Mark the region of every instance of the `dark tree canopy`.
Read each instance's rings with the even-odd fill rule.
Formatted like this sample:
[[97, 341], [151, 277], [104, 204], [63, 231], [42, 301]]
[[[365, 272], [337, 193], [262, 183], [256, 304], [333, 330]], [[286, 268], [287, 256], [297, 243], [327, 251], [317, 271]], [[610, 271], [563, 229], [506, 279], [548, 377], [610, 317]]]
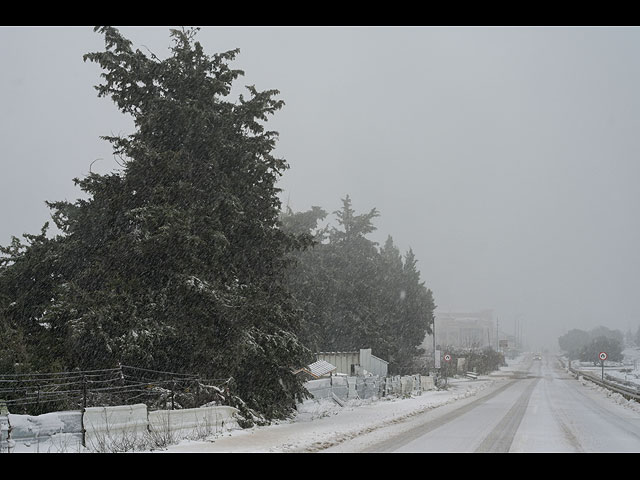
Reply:
[[355, 214], [350, 197], [346, 196], [342, 201], [342, 208], [334, 212], [337, 226], [319, 228], [318, 223], [326, 217], [326, 212], [318, 206], [308, 211], [295, 213], [289, 210], [283, 217], [283, 225], [289, 232], [307, 235], [315, 240], [314, 247], [295, 253], [296, 263], [289, 271], [289, 284], [294, 297], [304, 315], [301, 337], [307, 345], [315, 351], [356, 351], [361, 348], [372, 348], [374, 354], [390, 362], [390, 373], [415, 373], [413, 362], [421, 352], [419, 346], [427, 333], [431, 333], [435, 306], [432, 294], [421, 281], [415, 256], [410, 249], [403, 257], [390, 236], [382, 248], [366, 236], [376, 230], [372, 220], [380, 215], [375, 208], [364, 214]]
[[171, 30], [172, 45], [166, 59], [139, 50], [114, 27], [95, 28], [105, 39], [105, 50], [83, 56], [103, 68], [102, 81], [96, 88], [99, 96], [110, 98], [121, 112], [132, 117], [136, 129], [128, 136], [105, 136], [122, 168], [104, 175], [94, 173], [73, 180], [85, 195], [81, 200], [47, 202], [59, 233], [48, 237], [46, 224], [38, 235], [25, 235], [0, 251], [0, 373], [45, 372], [110, 368], [121, 364], [170, 372], [195, 374], [207, 379], [232, 379], [236, 395], [267, 419], [287, 416], [307, 393], [294, 370], [315, 360], [312, 351], [370, 349], [390, 362], [392, 373], [409, 373], [424, 336], [432, 331], [434, 303], [432, 293], [423, 285], [412, 250], [402, 256], [390, 236], [382, 248], [366, 236], [376, 230], [377, 209], [357, 215], [348, 195], [334, 214], [338, 225], [321, 227], [328, 213], [318, 206], [306, 212], [282, 212], [277, 182], [289, 164], [273, 154], [278, 134], [265, 128], [266, 121], [284, 105], [276, 90], [260, 91], [248, 85], [246, 94], [231, 99], [232, 85], [244, 72], [230, 68], [238, 50], [208, 56], [196, 38], [197, 30]]
[[[91, 174], [74, 182], [89, 196], [86, 200], [50, 202], [53, 218], [62, 233], [53, 239], [37, 238], [6, 262], [1, 276], [4, 321], [48, 345], [61, 368], [102, 368], [121, 363], [170, 371], [196, 372], [214, 378], [234, 377], [240, 397], [269, 417], [289, 413], [305, 391], [290, 371], [313, 358], [297, 337], [301, 320], [283, 281], [289, 252], [307, 244], [309, 239], [284, 233], [279, 224], [280, 204], [276, 182], [289, 165], [273, 155], [277, 133], [265, 129], [264, 122], [283, 105], [275, 90], [259, 91], [251, 85], [235, 102], [228, 99], [233, 83], [243, 73], [229, 67], [238, 50], [208, 56], [195, 38], [198, 30], [171, 30], [173, 44], [166, 60], [139, 51], [113, 27], [96, 28], [105, 38], [105, 51], [85, 54], [85, 60], [100, 64], [104, 82], [96, 87], [99, 96], [110, 97], [121, 111], [132, 116], [136, 131], [127, 137], [106, 137], [122, 162], [123, 170], [105, 175]], [[32, 281], [36, 295], [27, 299], [19, 286]]]
[[621, 361], [624, 339], [624, 335], [619, 330], [612, 330], [603, 326], [599, 326], [589, 331], [577, 329], [572, 329], [558, 339], [558, 343], [561, 349], [572, 359], [599, 363], [598, 354], [603, 351], [607, 351], [608, 359], [612, 361]]

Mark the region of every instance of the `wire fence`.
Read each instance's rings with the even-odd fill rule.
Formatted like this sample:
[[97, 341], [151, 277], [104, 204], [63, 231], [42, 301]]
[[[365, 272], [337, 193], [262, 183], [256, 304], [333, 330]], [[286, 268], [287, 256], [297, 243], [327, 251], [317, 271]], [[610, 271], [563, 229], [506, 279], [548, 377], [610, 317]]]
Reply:
[[12, 413], [35, 415], [54, 411], [69, 410], [97, 406], [129, 405], [136, 403], [144, 403], [151, 409], [166, 409], [191, 408], [205, 404], [229, 405], [234, 379], [207, 379], [191, 374], [161, 371], [122, 365], [116, 368], [96, 370], [78, 370], [67, 372], [0, 375], [0, 408], [3, 406]]

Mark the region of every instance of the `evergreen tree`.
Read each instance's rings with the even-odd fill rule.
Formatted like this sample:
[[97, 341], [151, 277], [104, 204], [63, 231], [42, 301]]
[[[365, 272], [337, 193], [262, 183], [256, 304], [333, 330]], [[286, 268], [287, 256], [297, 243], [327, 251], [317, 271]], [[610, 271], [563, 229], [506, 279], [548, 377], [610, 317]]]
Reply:
[[[103, 368], [121, 363], [164, 370], [196, 373], [213, 378], [234, 377], [238, 396], [269, 418], [287, 415], [306, 391], [290, 369], [307, 363], [313, 357], [297, 338], [301, 320], [283, 281], [290, 252], [307, 244], [306, 238], [284, 233], [279, 224], [280, 205], [276, 183], [288, 164], [273, 155], [277, 133], [265, 130], [263, 123], [283, 105], [275, 90], [260, 91], [248, 86], [249, 98], [240, 95], [237, 101], [228, 101], [233, 82], [243, 73], [228, 67], [238, 50], [207, 56], [195, 38], [198, 30], [172, 30], [170, 56], [163, 60], [135, 49], [115, 28], [103, 27], [96, 29], [105, 36], [105, 51], [86, 54], [84, 59], [102, 66], [104, 83], [96, 87], [99, 96], [110, 97], [122, 112], [133, 117], [136, 132], [126, 137], [106, 137], [124, 163], [122, 171], [104, 175], [92, 173], [75, 183], [89, 196], [88, 200], [50, 203], [54, 220], [63, 233], [55, 242], [55, 262], [63, 267], [47, 294], [54, 293], [41, 314], [40, 322], [59, 327], [55, 338], [64, 344], [64, 367]], [[25, 258], [36, 254], [32, 247]]]
[[579, 360], [587, 362], [593, 362], [595, 366], [600, 364], [599, 355], [600, 352], [607, 352], [607, 361], [621, 362], [623, 358], [622, 351], [622, 343], [617, 339], [612, 337], [602, 336], [598, 336], [591, 339], [591, 340], [587, 345], [583, 346], [579, 353]]
[[382, 248], [365, 236], [374, 231], [373, 219], [379, 215], [375, 208], [364, 214], [355, 214], [350, 197], [346, 196], [342, 201], [342, 208], [334, 212], [338, 226], [317, 230], [318, 220], [326, 218], [324, 211], [318, 207], [306, 212], [294, 214], [290, 210], [282, 222], [290, 232], [309, 234], [315, 238], [314, 247], [296, 254], [296, 264], [289, 271], [289, 284], [297, 303], [303, 312], [303, 332], [300, 336], [313, 351], [350, 351], [371, 347], [375, 354], [390, 362], [390, 371], [404, 373], [410, 371], [414, 359], [420, 352], [417, 348], [431, 330], [434, 306], [432, 294], [421, 281], [413, 251], [409, 251], [403, 260], [390, 235]]
[[324, 335], [324, 325], [332, 310], [333, 288], [333, 272], [325, 266], [325, 258], [327, 227], [319, 228], [319, 222], [325, 219], [328, 214], [321, 208], [315, 206], [305, 212], [294, 212], [288, 207], [281, 217], [282, 227], [284, 231], [310, 240], [306, 248], [291, 252], [292, 263], [287, 270], [287, 280], [289, 289], [302, 317], [301, 326], [299, 337], [302, 343], [315, 352], [321, 351]]
[[423, 349], [418, 348], [427, 334], [431, 334], [434, 318], [435, 304], [432, 291], [426, 287], [420, 277], [420, 273], [417, 268], [417, 260], [411, 248], [404, 257], [401, 308], [399, 316], [399, 327], [397, 331], [398, 343], [396, 364], [399, 370], [405, 373], [409, 373], [414, 359], [416, 356], [424, 353]]
[[325, 253], [325, 261], [332, 274], [333, 284], [333, 307], [325, 325], [324, 349], [332, 351], [352, 351], [361, 348], [375, 348], [374, 342], [379, 333], [376, 327], [376, 317], [378, 310], [378, 303], [376, 281], [378, 275], [377, 244], [365, 236], [375, 230], [372, 220], [379, 215], [375, 208], [364, 214], [356, 215], [348, 194], [342, 201], [342, 208], [334, 212], [339, 227], [332, 227], [329, 232], [329, 243]]
[[589, 333], [583, 330], [577, 329], [573, 329], [558, 338], [558, 343], [561, 349], [569, 355], [570, 359], [575, 359], [579, 358], [580, 352], [590, 341]]
[[619, 330], [612, 330], [604, 326], [598, 326], [589, 331], [589, 336], [593, 339], [600, 337], [605, 337], [609, 338], [614, 339], [621, 344], [624, 344], [624, 334]]
[[289, 272], [289, 287], [304, 315], [302, 338], [313, 351], [351, 351], [368, 345], [376, 335], [374, 321], [374, 316], [377, 311], [375, 280], [377, 273], [377, 245], [364, 236], [375, 230], [370, 220], [379, 214], [375, 209], [364, 215], [357, 215], [352, 207], [349, 195], [342, 200], [342, 209], [334, 212], [339, 227], [332, 226], [317, 231], [317, 223], [326, 217], [326, 213], [317, 206], [306, 212], [294, 213], [289, 211], [283, 220], [283, 226], [290, 232], [305, 233], [314, 237], [314, 247], [295, 255], [297, 263]]
[[24, 241], [14, 236], [9, 246], [0, 248], [0, 368], [2, 373], [19, 373], [32, 370], [47, 372], [53, 371], [61, 366], [61, 358], [64, 354], [64, 346], [60, 340], [65, 335], [65, 326], [50, 321], [46, 315], [55, 305], [54, 298], [64, 271], [65, 266], [57, 252], [59, 243], [47, 237], [48, 223], [43, 226], [39, 235], [23, 234]]
[[408, 251], [403, 259], [398, 248], [394, 244], [390, 235], [380, 253], [382, 264], [381, 287], [380, 297], [382, 301], [380, 306], [382, 322], [381, 331], [385, 332], [384, 340], [385, 344], [382, 348], [390, 362], [390, 373], [406, 374], [411, 373], [415, 357], [425, 352], [418, 348], [426, 335], [431, 333], [435, 307], [432, 292], [426, 288], [420, 278], [420, 273], [417, 269], [417, 260], [412, 250]]
[[400, 314], [403, 302], [406, 298], [406, 292], [404, 288], [404, 267], [402, 257], [398, 248], [394, 244], [390, 234], [380, 251], [379, 260], [378, 294], [380, 311], [377, 320], [381, 334], [379, 343], [376, 350], [380, 356], [390, 362], [391, 367], [396, 367], [396, 357], [398, 346], [398, 328], [400, 321]]

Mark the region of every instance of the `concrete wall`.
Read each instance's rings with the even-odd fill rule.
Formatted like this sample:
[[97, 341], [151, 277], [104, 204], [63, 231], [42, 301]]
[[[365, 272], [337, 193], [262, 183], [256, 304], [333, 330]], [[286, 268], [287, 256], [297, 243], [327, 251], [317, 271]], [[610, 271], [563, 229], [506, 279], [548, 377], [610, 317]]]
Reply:
[[25, 453], [51, 453], [76, 452], [82, 450], [82, 411], [64, 411], [44, 414], [37, 416], [9, 414], [5, 417], [6, 423], [0, 419], [0, 424], [4, 423], [6, 431], [0, 435], [3, 439], [2, 444], [2, 452], [13, 451], [19, 451]]
[[166, 410], [152, 411], [148, 413], [149, 429], [153, 432], [170, 432], [182, 438], [192, 437], [194, 438], [222, 432], [226, 430], [240, 428], [234, 415], [237, 411], [235, 408], [227, 406], [217, 406], [215, 407], [209, 407], [175, 410]]
[[125, 406], [101, 407], [91, 407], [81, 411], [54, 412], [36, 416], [10, 414], [0, 417], [0, 453], [48, 453], [90, 451], [106, 452], [131, 451], [137, 448], [144, 448], [159, 435], [172, 439], [193, 438], [232, 429], [239, 428], [236, 418], [237, 409], [227, 406], [217, 406], [178, 410], [162, 410], [149, 412], [144, 404]]
[[92, 407], [86, 408], [83, 418], [85, 433], [85, 443], [88, 449], [102, 451], [108, 449], [110, 445], [120, 442], [124, 448], [128, 445], [132, 446], [142, 443], [149, 430], [148, 425], [147, 408], [145, 404], [105, 407]]
[[9, 430], [8, 415], [0, 415], [0, 453], [7, 452], [9, 447], [8, 440]]

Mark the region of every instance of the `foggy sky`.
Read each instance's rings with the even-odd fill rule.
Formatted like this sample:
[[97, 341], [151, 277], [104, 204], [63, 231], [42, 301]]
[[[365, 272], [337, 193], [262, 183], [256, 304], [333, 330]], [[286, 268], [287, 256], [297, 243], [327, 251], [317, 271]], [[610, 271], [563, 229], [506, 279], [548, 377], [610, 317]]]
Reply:
[[[246, 70], [236, 86], [255, 85], [259, 90], [278, 89], [285, 106], [267, 125], [281, 134], [276, 153], [291, 165], [281, 180], [282, 200], [298, 212], [317, 205], [332, 213], [342, 205], [340, 199], [349, 194], [358, 213], [378, 208], [377, 231], [369, 237], [383, 244], [389, 234], [402, 251], [413, 248], [423, 280], [433, 292], [438, 309], [445, 311], [493, 310], [503, 332], [512, 333], [518, 320], [531, 347], [555, 345], [558, 336], [573, 328], [591, 329], [599, 325], [635, 332], [640, 326], [640, 297], [637, 292], [640, 261], [639, 194], [640, 28], [306, 27], [203, 27], [197, 37], [208, 54], [241, 48], [233, 67]], [[37, 232], [50, 215], [44, 201], [73, 200], [82, 195], [71, 180], [93, 171], [104, 173], [118, 168], [109, 145], [98, 136], [132, 133], [131, 123], [108, 98], [97, 98], [100, 69], [96, 64], [83, 62], [82, 54], [104, 50], [103, 38], [89, 27], [0, 27], [0, 202], [0, 245], [9, 244], [11, 236]], [[124, 27], [120, 29], [136, 47], [165, 58], [170, 44], [168, 27]]]

